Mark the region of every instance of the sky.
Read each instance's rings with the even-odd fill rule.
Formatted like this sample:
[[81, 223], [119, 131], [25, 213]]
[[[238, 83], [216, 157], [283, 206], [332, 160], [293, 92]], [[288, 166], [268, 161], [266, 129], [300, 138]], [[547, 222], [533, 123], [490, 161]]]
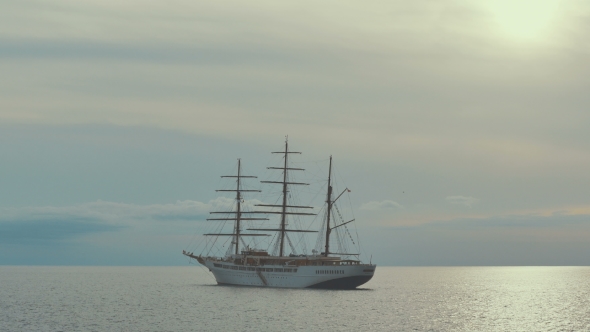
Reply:
[[586, 1], [459, 1], [267, 1], [56, 1], [2, 0], [0, 4], [0, 214], [0, 265], [188, 265], [181, 252], [192, 244], [209, 212], [224, 198], [217, 191], [222, 174], [234, 171], [237, 158], [241, 158], [246, 172], [262, 177], [288, 134], [291, 148], [304, 153], [296, 160], [322, 166], [332, 154], [340, 178], [351, 191], [350, 200], [365, 257], [380, 265], [590, 265], [590, 40], [590, 4]]

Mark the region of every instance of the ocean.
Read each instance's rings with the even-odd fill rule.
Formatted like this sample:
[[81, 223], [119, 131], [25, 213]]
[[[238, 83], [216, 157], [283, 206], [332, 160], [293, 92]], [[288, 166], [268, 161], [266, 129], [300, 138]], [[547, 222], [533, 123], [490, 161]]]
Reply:
[[0, 266], [0, 331], [495, 331], [590, 331], [590, 267], [378, 267], [374, 278], [357, 290], [342, 291], [332, 290], [283, 289], [217, 286], [211, 274], [199, 266], [175, 267], [38, 267]]

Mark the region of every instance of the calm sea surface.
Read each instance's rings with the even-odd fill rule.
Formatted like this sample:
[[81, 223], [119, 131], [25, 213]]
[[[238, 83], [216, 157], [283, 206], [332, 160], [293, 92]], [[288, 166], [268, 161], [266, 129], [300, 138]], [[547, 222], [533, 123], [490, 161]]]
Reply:
[[366, 331], [590, 331], [590, 267], [378, 267], [375, 277], [361, 289], [352, 291], [298, 290], [216, 286], [213, 277], [201, 267], [24, 267], [0, 266], [0, 331], [285, 331], [289, 330]]

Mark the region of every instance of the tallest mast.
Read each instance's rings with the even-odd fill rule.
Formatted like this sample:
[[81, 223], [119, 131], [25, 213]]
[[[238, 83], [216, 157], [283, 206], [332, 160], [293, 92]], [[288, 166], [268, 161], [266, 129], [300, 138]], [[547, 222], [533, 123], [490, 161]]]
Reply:
[[285, 143], [284, 159], [283, 186], [283, 194], [282, 207], [280, 231], [280, 251], [279, 256], [283, 256], [284, 246], [284, 241], [286, 225], [287, 193], [287, 175], [288, 155], [289, 151], [288, 150], [288, 141], [286, 138]]
[[300, 209], [311, 209], [314, 207], [308, 206], [301, 206], [289, 205], [288, 202], [289, 185], [307, 185], [309, 183], [289, 182], [288, 172], [291, 170], [298, 170], [302, 171], [305, 169], [299, 168], [288, 167], [288, 158], [289, 154], [301, 154], [301, 152], [293, 152], [288, 150], [288, 141], [286, 138], [284, 151], [278, 152], [271, 152], [274, 154], [283, 154], [284, 158], [283, 167], [267, 167], [267, 169], [275, 169], [283, 171], [283, 177], [282, 181], [260, 181], [264, 183], [281, 184], [283, 188], [282, 191], [282, 205], [264, 204], [255, 204], [258, 206], [281, 208], [281, 211], [256, 211], [253, 213], [280, 214], [281, 216], [280, 227], [273, 229], [261, 228], [251, 229], [249, 230], [268, 231], [275, 231], [279, 232], [279, 256], [283, 256], [285, 253], [284, 249], [285, 237], [287, 232], [316, 232], [318, 231], [290, 229], [287, 229], [287, 215], [316, 215], [312, 213], [294, 212], [287, 209]]
[[235, 234], [235, 254], [237, 255], [239, 252], [239, 243], [241, 227], [240, 223], [241, 219], [241, 199], [242, 201], [240, 189], [241, 170], [241, 161], [242, 160], [238, 159], [237, 185], [236, 193], [237, 209], [236, 215]]

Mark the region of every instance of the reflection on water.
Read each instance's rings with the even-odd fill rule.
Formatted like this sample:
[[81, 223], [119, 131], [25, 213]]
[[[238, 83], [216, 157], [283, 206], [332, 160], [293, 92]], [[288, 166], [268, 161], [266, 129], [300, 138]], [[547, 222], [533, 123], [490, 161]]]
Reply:
[[577, 331], [590, 330], [590, 267], [378, 267], [375, 277], [359, 291], [301, 290], [214, 286], [214, 281], [205, 270], [195, 267], [8, 267], [0, 267], [0, 331], [101, 331], [112, 330], [135, 331], [194, 331], [209, 330], [264, 331], [294, 329], [303, 330], [463, 331]]
[[454, 267], [452, 268], [396, 268], [389, 270], [400, 279], [387, 283], [399, 297], [395, 302], [400, 304], [412, 303], [403, 309], [411, 316], [420, 318], [420, 323], [407, 322], [407, 326], [421, 330], [448, 330], [481, 331], [485, 330], [510, 331], [586, 330], [590, 328], [590, 310], [588, 304], [590, 292], [590, 268], [584, 267]]

